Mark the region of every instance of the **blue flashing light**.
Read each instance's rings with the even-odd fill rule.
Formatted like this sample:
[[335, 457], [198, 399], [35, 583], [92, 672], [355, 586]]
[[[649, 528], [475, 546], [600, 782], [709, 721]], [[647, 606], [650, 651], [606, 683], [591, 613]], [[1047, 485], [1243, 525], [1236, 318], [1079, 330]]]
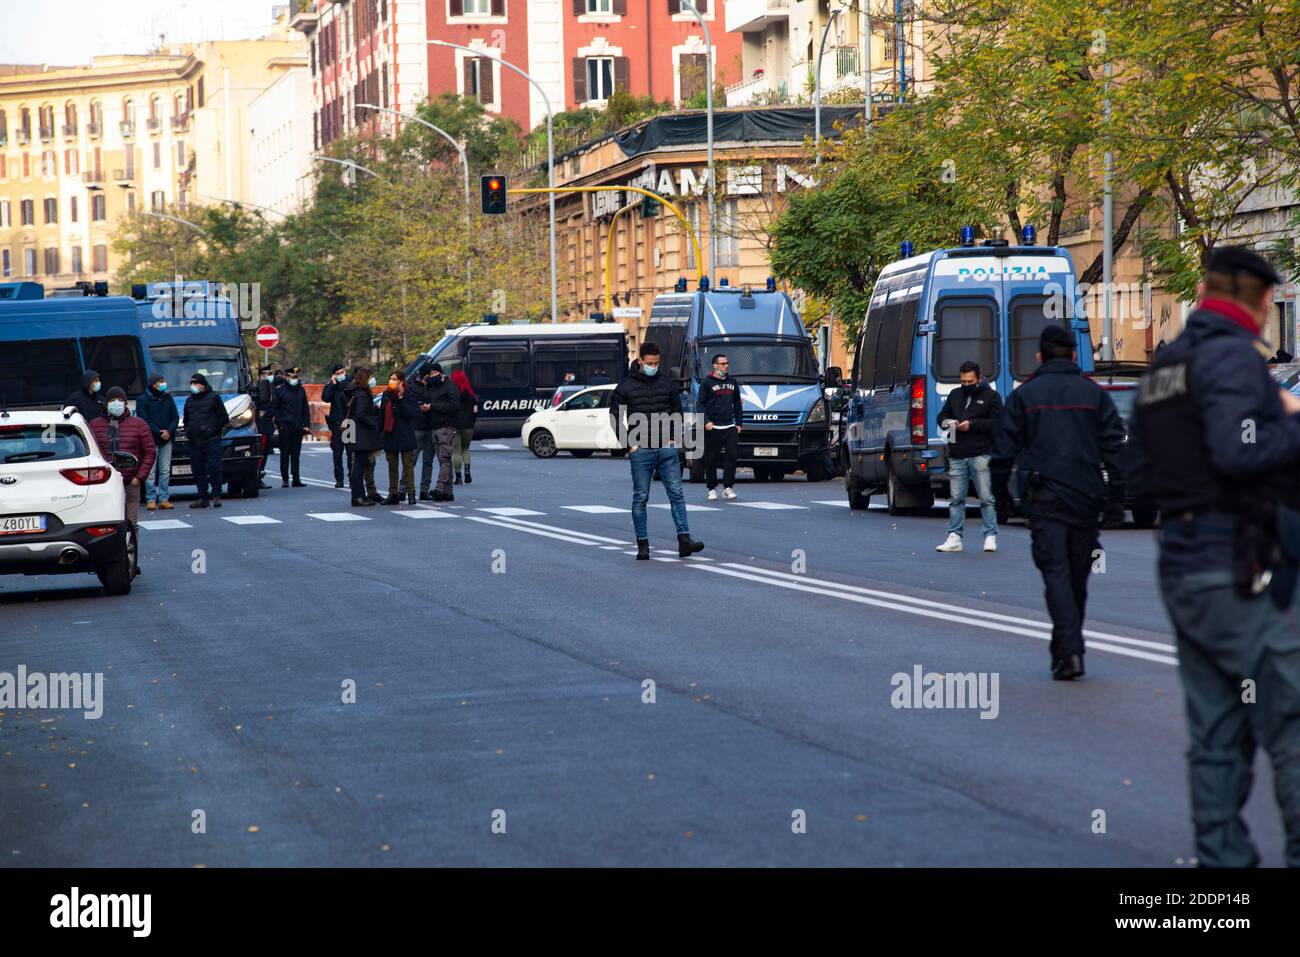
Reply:
[[730, 285], [728, 278], [724, 276], [719, 279], [718, 287], [720, 288], [729, 287]]
[[1031, 224], [1025, 224], [1022, 229], [1022, 241], [1024, 245], [1029, 246], [1035, 245], [1036, 239], [1036, 228]]
[[699, 280], [699, 286], [698, 284], [699, 291], [706, 292], [710, 291], [710, 284], [708, 276], [701, 276]]
[[770, 293], [776, 292], [777, 288], [777, 284], [775, 278], [769, 275], [766, 280], [766, 291]]
[[683, 277], [679, 277], [675, 284], [674, 289], [675, 292], [686, 292], [688, 288], [687, 278]]
[[900, 249], [902, 258], [910, 258], [914, 253], [914, 244], [910, 241], [902, 241]]
[[961, 228], [961, 245], [965, 247], [973, 246], [975, 241], [975, 228], [971, 225], [963, 225]]

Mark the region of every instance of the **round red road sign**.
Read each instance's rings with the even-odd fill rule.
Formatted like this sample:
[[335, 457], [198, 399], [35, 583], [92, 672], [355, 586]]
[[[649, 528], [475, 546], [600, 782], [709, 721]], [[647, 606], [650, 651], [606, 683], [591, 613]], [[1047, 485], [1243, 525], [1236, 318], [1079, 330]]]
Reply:
[[255, 337], [257, 345], [265, 349], [275, 348], [279, 343], [280, 339], [278, 330], [275, 326], [269, 325], [263, 325], [256, 330]]

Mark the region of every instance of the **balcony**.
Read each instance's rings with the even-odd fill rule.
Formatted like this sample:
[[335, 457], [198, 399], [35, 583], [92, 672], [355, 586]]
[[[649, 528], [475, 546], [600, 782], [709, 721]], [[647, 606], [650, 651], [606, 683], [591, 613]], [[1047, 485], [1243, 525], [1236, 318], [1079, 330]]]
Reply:
[[62, 133], [65, 138], [76, 138], [78, 135], [78, 129], [76, 125], [65, 124], [62, 128]]
[[135, 173], [133, 169], [115, 169], [113, 173], [113, 179], [115, 183], [129, 183], [135, 179]]
[[160, 132], [162, 128], [162, 123], [160, 119], [152, 117], [146, 120], [146, 125], [147, 131], [151, 134], [156, 134]]
[[727, 32], [750, 32], [761, 31], [776, 20], [789, 19], [791, 0], [726, 0], [725, 25]]
[[39, 136], [42, 142], [47, 142], [52, 141], [54, 137], [54, 131], [52, 126], [41, 126], [39, 129]]
[[97, 122], [87, 122], [86, 127], [87, 133], [89, 137], [94, 138], [100, 137], [102, 130], [101, 124]]
[[82, 178], [83, 184], [93, 187], [101, 184], [105, 181], [102, 170], [91, 170], [82, 172]]
[[135, 126], [134, 122], [128, 121], [124, 121], [119, 124], [120, 133], [123, 138], [130, 138], [134, 137], [135, 131]]
[[764, 75], [758, 75], [749, 80], [727, 86], [725, 91], [727, 107], [764, 104], [783, 103], [788, 101], [788, 90], [785, 78], [771, 78]]
[[171, 118], [171, 123], [173, 130], [180, 131], [185, 130], [188, 126], [190, 114], [187, 112]]
[[837, 47], [833, 50], [835, 58], [836, 70], [836, 79], [843, 79], [844, 77], [857, 75], [860, 71], [860, 64], [861, 50], [855, 46], [849, 47]]

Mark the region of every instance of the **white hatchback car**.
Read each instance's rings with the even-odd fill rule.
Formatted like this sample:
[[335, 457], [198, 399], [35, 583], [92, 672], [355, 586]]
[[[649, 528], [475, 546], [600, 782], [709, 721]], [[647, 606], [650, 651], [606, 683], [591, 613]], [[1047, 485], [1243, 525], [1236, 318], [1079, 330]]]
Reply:
[[[101, 453], [85, 418], [69, 408], [62, 411], [28, 411], [0, 412], [0, 574], [38, 575], [80, 572], [96, 574], [109, 596], [129, 593], [136, 568], [138, 536], [125, 517], [125, 492], [121, 476]], [[134, 455], [118, 452], [117, 463], [126, 469], [136, 464]]]
[[615, 384], [604, 384], [583, 389], [567, 397], [559, 406], [534, 412], [524, 423], [521, 433], [522, 443], [539, 458], [554, 457], [560, 450], [568, 451], [576, 457], [587, 457], [599, 450], [608, 451], [613, 455], [622, 455], [624, 451], [611, 424], [609, 406]]

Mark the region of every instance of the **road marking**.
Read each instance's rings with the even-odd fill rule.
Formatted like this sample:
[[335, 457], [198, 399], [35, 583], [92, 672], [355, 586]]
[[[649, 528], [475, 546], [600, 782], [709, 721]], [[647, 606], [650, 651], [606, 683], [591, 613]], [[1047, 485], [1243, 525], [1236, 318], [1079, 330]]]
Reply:
[[171, 529], [192, 528], [193, 526], [183, 521], [175, 519], [162, 519], [160, 520], [142, 520], [138, 522], [140, 527], [151, 530], [162, 530]]
[[475, 510], [483, 512], [499, 517], [536, 516], [545, 515], [546, 513], [527, 509], [507, 507], [498, 507], [494, 508], [479, 508]]
[[[687, 503], [686, 506], [688, 512], [705, 512], [720, 511], [718, 507], [698, 505]], [[662, 509], [671, 509], [671, 503], [656, 503], [647, 506], [651, 508]]]
[[844, 500], [816, 500], [812, 503], [829, 506], [849, 508], [850, 507], [848, 502]]
[[766, 510], [807, 510], [806, 506], [772, 502], [758, 501], [737, 501], [732, 503], [736, 506]]
[[506, 521], [511, 525], [517, 525], [546, 530], [572, 536], [578, 536], [594, 543], [606, 543], [622, 545], [628, 544], [625, 539], [614, 538], [592, 534], [515, 518], [507, 518]]
[[[900, 594], [852, 586], [735, 563], [728, 563], [711, 568], [707, 571], [756, 582], [854, 602], [995, 631], [1050, 640], [1051, 623], [995, 613], [953, 604], [922, 599]], [[1088, 648], [1173, 665], [1177, 664], [1177, 658], [1140, 649], [1148, 648], [1176, 652], [1175, 648], [1171, 645], [1086, 630], [1085, 637], [1096, 639], [1088, 643]]]
[[[624, 550], [624, 546], [620, 545], [600, 545], [599, 548], [606, 550], [617, 550], [621, 551]], [[634, 552], [631, 554], [635, 554]]]
[[574, 511], [591, 514], [617, 514], [626, 513], [628, 509], [602, 505], [590, 505], [588, 506], [561, 506], [561, 508]]
[[306, 513], [307, 517], [313, 518], [328, 522], [368, 521], [372, 520], [368, 517], [348, 512], [327, 512], [325, 513]]
[[243, 516], [222, 516], [222, 520], [237, 525], [281, 524], [281, 521], [264, 515], [245, 515]]
[[466, 516], [466, 520], [510, 529], [544, 537], [590, 546], [594, 546], [598, 543], [566, 534], [558, 534], [543, 530], [524, 526], [503, 520], [473, 516]]
[[300, 480], [311, 486], [326, 488], [341, 491], [348, 491], [346, 486], [342, 489], [337, 489], [333, 482], [329, 482], [307, 477], [304, 477]]
[[413, 519], [446, 519], [459, 517], [450, 513], [431, 509], [426, 510], [396, 510], [391, 514], [394, 514]]
[[478, 446], [478, 448], [488, 450], [509, 450], [513, 447], [505, 444], [489, 443], [485, 443]]

